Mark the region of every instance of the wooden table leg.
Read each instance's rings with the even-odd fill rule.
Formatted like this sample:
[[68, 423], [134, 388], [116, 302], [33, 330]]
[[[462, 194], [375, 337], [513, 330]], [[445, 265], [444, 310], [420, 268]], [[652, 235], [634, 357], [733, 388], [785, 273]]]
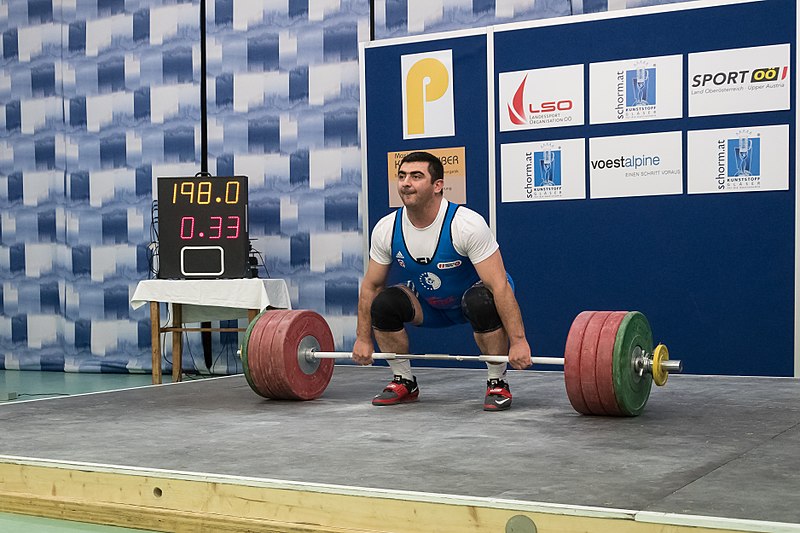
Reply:
[[161, 355], [160, 332], [160, 313], [159, 302], [150, 301], [151, 333], [152, 365], [152, 380], [153, 384], [162, 384], [161, 367]]
[[172, 357], [173, 361], [172, 378], [172, 382], [180, 382], [182, 375], [182, 331], [180, 330], [183, 326], [182, 317], [182, 304], [177, 303], [173, 303], [173, 317], [172, 326], [179, 329], [172, 332]]
[[248, 326], [253, 321], [258, 314], [260, 312], [256, 309], [249, 309], [248, 312]]

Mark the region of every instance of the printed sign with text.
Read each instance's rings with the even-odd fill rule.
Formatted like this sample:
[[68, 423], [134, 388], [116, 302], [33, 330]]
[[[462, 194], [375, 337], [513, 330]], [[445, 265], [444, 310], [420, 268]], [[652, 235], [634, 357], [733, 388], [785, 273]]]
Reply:
[[596, 63], [589, 64], [590, 81], [589, 106], [591, 124], [615, 123], [633, 121], [676, 118], [681, 118], [683, 105], [682, 90], [682, 55], [667, 56]]
[[590, 158], [589, 165], [591, 198], [603, 198], [679, 194], [683, 193], [681, 132], [665, 132], [648, 134], [594, 138], [590, 139]]
[[776, 45], [715, 51], [689, 54], [688, 64], [689, 68], [689, 117], [780, 110], [790, 109], [790, 44]]
[[499, 73], [499, 103], [500, 131], [510, 131], [580, 125], [584, 124], [584, 86], [583, 65], [571, 65], [567, 66], [512, 72]]
[[569, 139], [565, 140], [501, 144], [501, 202], [517, 202], [574, 199], [585, 199], [585, 139]]
[[789, 125], [784, 125], [748, 127], [712, 130], [688, 131], [688, 190], [689, 194], [789, 190]]

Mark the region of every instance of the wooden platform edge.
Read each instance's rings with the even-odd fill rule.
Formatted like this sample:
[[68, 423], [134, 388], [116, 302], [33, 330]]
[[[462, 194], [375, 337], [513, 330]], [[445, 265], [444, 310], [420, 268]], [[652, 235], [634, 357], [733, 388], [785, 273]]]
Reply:
[[703, 524], [686, 518], [669, 521], [669, 515], [641, 513], [580, 507], [446, 496], [414, 499], [412, 495], [343, 487], [339, 492], [329, 486], [291, 486], [265, 482], [250, 483], [221, 476], [183, 474], [171, 477], [163, 471], [117, 468], [112, 471], [103, 464], [96, 468], [83, 464], [32, 464], [0, 457], [0, 508], [5, 512], [166, 532], [241, 532], [264, 531], [283, 533], [403, 532], [412, 533], [493, 533], [511, 530], [521, 533], [559, 533], [567, 531], [591, 531], [599, 533], [736, 533], [770, 531], [800, 532], [800, 525], [752, 522], [702, 517]]

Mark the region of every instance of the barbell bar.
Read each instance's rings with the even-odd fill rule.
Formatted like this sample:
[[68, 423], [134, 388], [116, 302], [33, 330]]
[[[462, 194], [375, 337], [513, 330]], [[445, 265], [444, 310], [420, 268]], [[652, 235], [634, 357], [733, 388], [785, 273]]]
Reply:
[[[509, 357], [505, 355], [477, 355], [479, 356], [448, 354], [401, 354], [390, 352], [376, 352], [371, 355], [374, 360], [441, 360], [458, 362], [471, 361], [494, 363], [509, 363]], [[311, 349], [304, 349], [299, 352], [299, 356], [304, 357], [308, 360], [321, 359], [353, 359], [353, 352], [328, 352]], [[652, 373], [655, 364], [651, 354], [644, 353], [633, 363], [637, 371], [641, 373], [647, 372]], [[548, 365], [563, 366], [566, 358], [551, 356], [531, 356], [532, 365]], [[661, 369], [665, 372], [680, 373], [683, 369], [682, 360], [660, 360]]]
[[[641, 312], [584, 311], [575, 318], [568, 333], [564, 357], [532, 357], [533, 364], [563, 365], [567, 395], [574, 409], [580, 413], [590, 415], [635, 416], [641, 413], [648, 399], [652, 383], [664, 386], [670, 373], [682, 372], [683, 366], [680, 360], [670, 360], [666, 345], [660, 344], [654, 347], [649, 323]], [[319, 314], [306, 310], [267, 310], [258, 315], [247, 327], [240, 352], [247, 381], [255, 392], [269, 399], [311, 400], [322, 395], [332, 376], [334, 359], [352, 359], [352, 352], [335, 352], [331, 329]], [[421, 359], [457, 361], [508, 362], [508, 355], [403, 354], [378, 352], [372, 355], [375, 360]]]
[[[476, 356], [466, 355], [444, 354], [402, 354], [387, 352], [376, 352], [371, 355], [374, 360], [441, 360], [458, 362], [467, 361], [473, 361], [495, 363], [507, 363], [510, 357], [503, 355], [480, 355]], [[312, 349], [308, 349], [298, 354], [310, 360], [317, 359], [352, 359], [352, 352], [331, 352], [317, 351]], [[564, 359], [555, 357], [532, 357], [532, 364], [551, 365], [564, 365]]]

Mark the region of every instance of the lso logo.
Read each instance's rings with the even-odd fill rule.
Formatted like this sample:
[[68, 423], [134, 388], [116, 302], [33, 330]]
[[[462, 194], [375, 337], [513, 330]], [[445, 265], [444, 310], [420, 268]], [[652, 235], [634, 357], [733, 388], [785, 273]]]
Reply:
[[747, 131], [738, 132], [737, 138], [727, 139], [727, 177], [733, 177], [760, 176], [760, 138], [751, 136], [751, 132]]

